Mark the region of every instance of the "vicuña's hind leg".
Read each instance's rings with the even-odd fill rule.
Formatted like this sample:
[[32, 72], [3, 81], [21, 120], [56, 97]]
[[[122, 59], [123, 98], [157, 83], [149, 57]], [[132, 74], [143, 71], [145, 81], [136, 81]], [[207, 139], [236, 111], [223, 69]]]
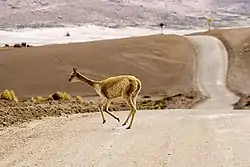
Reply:
[[131, 114], [132, 116], [130, 124], [127, 128], [128, 129], [130, 129], [132, 125], [134, 118], [136, 111], [137, 113], [136, 102], [138, 95], [139, 92], [137, 93], [136, 94], [132, 96], [133, 97], [129, 99], [131, 100], [129, 101], [132, 108], [133, 113], [132, 111]]
[[130, 109], [130, 112], [124, 123], [123, 122], [122, 126], [125, 126], [127, 123], [130, 117], [131, 117], [132, 111]]
[[120, 122], [120, 119], [111, 113], [109, 112], [108, 108], [111, 102], [111, 99], [107, 99], [106, 102], [105, 106], [105, 110], [104, 111], [114, 118], [119, 122]]
[[137, 101], [136, 103], [138, 95], [136, 95], [132, 98], [134, 106], [137, 107]]
[[[127, 123], [132, 114], [132, 112], [130, 112], [127, 118], [123, 124], [121, 125], [124, 126], [127, 124]], [[136, 101], [137, 95], [133, 97], [132, 100], [133, 104], [135, 107], [136, 109]], [[131, 108], [129, 104], [127, 103], [129, 106]]]
[[105, 117], [104, 119], [103, 108], [105, 104], [106, 99], [104, 99], [100, 102], [99, 106], [99, 110], [100, 110], [103, 122], [103, 124], [106, 122]]
[[123, 126], [126, 125], [130, 117], [132, 116], [131, 121], [130, 119], [130, 123], [129, 126], [125, 129], [130, 129], [132, 127], [133, 119], [134, 121], [134, 116], [136, 112], [136, 107], [134, 106], [132, 97], [129, 97], [125, 99], [126, 102], [130, 108], [130, 112], [126, 120], [123, 125]]

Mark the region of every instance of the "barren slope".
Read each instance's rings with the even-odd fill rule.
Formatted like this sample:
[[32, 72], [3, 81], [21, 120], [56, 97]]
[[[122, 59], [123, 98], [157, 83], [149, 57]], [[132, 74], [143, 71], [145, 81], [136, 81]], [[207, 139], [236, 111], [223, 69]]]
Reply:
[[141, 94], [154, 94], [177, 93], [196, 88], [195, 78], [196, 72], [195, 54], [190, 42], [186, 39], [182, 37], [174, 35], [165, 35], [161, 36], [150, 36], [122, 39], [83, 43], [54, 45], [30, 48], [12, 49], [0, 52], [0, 79], [1, 77], [0, 91], [7, 89], [14, 89], [18, 97], [42, 96], [46, 96], [58, 90], [67, 92], [73, 95], [96, 95], [93, 89], [80, 83], [69, 84], [68, 79], [73, 67], [77, 67], [79, 71], [91, 78], [98, 80], [111, 76], [123, 74], [132, 74], [137, 76], [141, 79], [143, 86]]

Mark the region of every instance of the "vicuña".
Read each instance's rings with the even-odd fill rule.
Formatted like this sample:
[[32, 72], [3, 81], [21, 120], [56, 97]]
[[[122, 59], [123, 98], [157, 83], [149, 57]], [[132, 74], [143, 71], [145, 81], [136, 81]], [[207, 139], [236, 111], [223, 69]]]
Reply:
[[73, 72], [70, 75], [69, 79], [68, 79], [70, 83], [79, 81], [93, 88], [94, 88], [98, 95], [102, 98], [101, 102], [98, 106], [99, 110], [100, 110], [103, 122], [103, 125], [106, 121], [104, 117], [103, 110], [104, 107], [104, 111], [114, 118], [119, 122], [120, 122], [119, 118], [112, 114], [108, 109], [109, 106], [112, 100], [119, 97], [122, 97], [123, 99], [129, 107], [130, 108], [130, 112], [127, 118], [123, 124], [121, 125], [125, 126], [132, 115], [129, 126], [125, 129], [129, 129], [133, 126], [132, 125], [136, 111], [137, 111], [136, 106], [136, 102], [137, 98], [142, 86], [140, 80], [134, 76], [128, 75], [123, 75], [111, 77], [105, 79], [100, 81], [96, 81], [89, 78], [78, 72], [76, 68], [73, 68]]

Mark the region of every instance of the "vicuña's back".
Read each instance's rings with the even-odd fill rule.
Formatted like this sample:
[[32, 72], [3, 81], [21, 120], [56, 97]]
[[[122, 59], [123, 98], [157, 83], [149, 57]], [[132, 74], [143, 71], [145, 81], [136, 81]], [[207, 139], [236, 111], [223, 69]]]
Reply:
[[141, 89], [141, 83], [139, 79], [134, 76], [130, 75], [123, 75], [112, 77], [110, 77], [101, 81], [97, 81], [90, 79], [78, 72], [77, 72], [76, 68], [73, 68], [73, 72], [71, 74], [69, 78], [69, 82], [78, 81], [80, 81], [91, 87], [93, 87], [100, 96], [102, 99], [101, 103], [99, 104], [99, 108], [101, 112], [102, 118], [104, 124], [106, 121], [104, 117], [103, 110], [104, 106], [105, 107], [104, 111], [120, 122], [119, 118], [115, 116], [107, 110], [111, 102], [114, 98], [122, 97], [130, 108], [130, 113], [122, 126], [126, 125], [130, 117], [132, 116], [130, 123], [130, 124], [127, 128], [127, 130], [131, 128], [134, 117], [135, 114], [137, 110], [136, 107], [136, 100]]
[[111, 98], [115, 98], [123, 96], [127, 94], [128, 95], [132, 95], [139, 91], [140, 88], [141, 90], [141, 83], [139, 79], [133, 76], [127, 75], [120, 75], [122, 76], [111, 77], [104, 80], [100, 82], [100, 92], [104, 97]]

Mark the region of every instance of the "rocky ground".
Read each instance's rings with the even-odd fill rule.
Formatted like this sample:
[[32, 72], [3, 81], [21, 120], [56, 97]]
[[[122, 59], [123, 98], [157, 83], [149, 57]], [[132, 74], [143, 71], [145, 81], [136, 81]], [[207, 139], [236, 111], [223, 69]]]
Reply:
[[[40, 119], [44, 117], [52, 116], [55, 117], [65, 115], [81, 113], [95, 112], [99, 111], [97, 106], [101, 99], [97, 97], [83, 99], [78, 97], [75, 97], [67, 101], [63, 100], [49, 100], [44, 98], [43, 100], [33, 99], [25, 99], [21, 100], [17, 103], [13, 101], [0, 100], [0, 128], [19, 124], [24, 122], [28, 122], [36, 119]], [[149, 110], [154, 109], [158, 110], [165, 109], [175, 109], [180, 108], [187, 109], [191, 108], [198, 103], [202, 101], [205, 97], [200, 94], [201, 93], [196, 91], [192, 90], [190, 92], [186, 92], [177, 94], [170, 96], [152, 97], [148, 96], [140, 97], [137, 101], [137, 110]], [[111, 104], [109, 110], [112, 111], [124, 111], [129, 109], [125, 102], [120, 99], [115, 99]]]
[[250, 95], [241, 95], [239, 101], [237, 102], [233, 105], [234, 109], [244, 109], [249, 110], [250, 108]]

